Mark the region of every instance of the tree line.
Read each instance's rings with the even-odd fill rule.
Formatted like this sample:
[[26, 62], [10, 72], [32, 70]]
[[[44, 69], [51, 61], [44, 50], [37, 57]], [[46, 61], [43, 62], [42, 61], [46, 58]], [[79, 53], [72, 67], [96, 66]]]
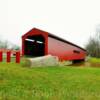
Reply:
[[18, 45], [14, 44], [7, 40], [1, 40], [0, 38], [0, 49], [3, 49], [1, 48], [5, 49], [18, 50], [20, 50], [20, 47]]

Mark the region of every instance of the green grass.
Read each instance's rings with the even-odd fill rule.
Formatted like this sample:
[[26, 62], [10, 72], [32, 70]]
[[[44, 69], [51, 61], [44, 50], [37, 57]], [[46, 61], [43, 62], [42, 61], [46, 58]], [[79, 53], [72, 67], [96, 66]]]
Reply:
[[91, 58], [90, 57], [89, 62], [94, 63], [100, 63], [100, 58]]
[[0, 100], [100, 100], [100, 70], [99, 68], [81, 67], [53, 67], [37, 68], [33, 68], [21, 67], [21, 64], [9, 63], [11, 64], [4, 63], [0, 63]]

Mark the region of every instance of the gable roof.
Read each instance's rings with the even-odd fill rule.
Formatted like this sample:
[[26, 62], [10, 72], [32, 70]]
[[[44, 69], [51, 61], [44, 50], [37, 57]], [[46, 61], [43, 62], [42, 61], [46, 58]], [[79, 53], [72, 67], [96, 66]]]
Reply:
[[[32, 29], [28, 32], [26, 33], [28, 36], [29, 32], [30, 32], [34, 30], [36, 30], [44, 33], [48, 33], [48, 36], [56, 39], [69, 44], [79, 48], [85, 51], [87, 51], [85, 49], [75, 44], [64, 39], [57, 36], [53, 34], [42, 30], [37, 28], [34, 28]], [[24, 34], [22, 37], [25, 36]]]

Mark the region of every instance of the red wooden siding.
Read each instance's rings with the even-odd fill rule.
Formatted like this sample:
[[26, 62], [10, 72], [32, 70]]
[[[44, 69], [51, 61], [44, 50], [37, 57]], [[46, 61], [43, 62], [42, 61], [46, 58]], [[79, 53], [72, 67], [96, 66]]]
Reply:
[[[59, 56], [60, 59], [65, 60], [73, 60], [84, 59], [86, 55], [85, 51], [84, 51], [79, 48], [74, 46], [67, 43], [65, 43], [63, 42], [50, 37], [48, 37], [48, 54], [51, 54], [55, 56]], [[79, 53], [74, 53], [74, 50], [81, 52]]]

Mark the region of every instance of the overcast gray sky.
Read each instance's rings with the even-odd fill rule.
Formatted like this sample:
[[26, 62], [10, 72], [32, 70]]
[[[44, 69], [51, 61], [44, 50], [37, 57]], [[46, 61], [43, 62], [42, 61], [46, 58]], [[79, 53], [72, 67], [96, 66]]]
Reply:
[[21, 45], [21, 36], [28, 31], [34, 27], [36, 27], [54, 34], [72, 42], [80, 46], [84, 47], [84, 45], [88, 39], [88, 38], [94, 34], [96, 25], [100, 24], [100, 0], [0, 0], [0, 37], [4, 39], [10, 40], [12, 42], [16, 44]]

